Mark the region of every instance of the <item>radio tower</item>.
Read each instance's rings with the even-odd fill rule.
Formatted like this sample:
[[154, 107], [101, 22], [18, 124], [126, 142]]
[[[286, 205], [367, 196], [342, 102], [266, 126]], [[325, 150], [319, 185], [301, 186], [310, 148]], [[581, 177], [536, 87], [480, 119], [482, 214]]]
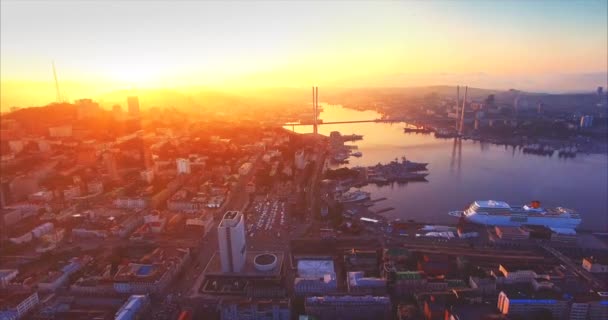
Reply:
[[62, 102], [59, 86], [59, 84], [58, 80], [55, 65], [53, 60], [52, 65], [54, 78], [55, 82], [56, 92], [56, 102], [58, 103]]

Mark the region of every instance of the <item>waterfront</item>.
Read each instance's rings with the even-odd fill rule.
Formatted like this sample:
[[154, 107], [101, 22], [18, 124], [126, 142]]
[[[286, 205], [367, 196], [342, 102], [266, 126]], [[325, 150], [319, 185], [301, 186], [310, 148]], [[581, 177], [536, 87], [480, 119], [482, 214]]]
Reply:
[[[372, 209], [391, 207], [397, 208], [384, 214], [387, 218], [413, 219], [419, 221], [438, 223], [456, 222], [454, 218], [447, 215], [448, 211], [461, 209], [474, 200], [490, 199], [503, 200], [515, 205], [527, 203], [533, 200], [540, 200], [543, 206], [561, 206], [573, 208], [580, 212], [584, 219], [579, 228], [597, 231], [608, 231], [608, 158], [607, 154], [578, 155], [574, 158], [560, 158], [556, 154], [551, 157], [523, 153], [520, 148], [468, 140], [436, 139], [432, 134], [426, 135], [411, 133], [403, 133], [404, 124], [366, 123], [321, 125], [318, 132], [326, 136], [332, 131], [339, 131], [343, 134], [363, 134], [365, 139], [353, 142], [363, 154], [361, 158], [351, 157], [346, 167], [375, 165], [379, 162], [385, 163], [403, 156], [415, 162], [428, 162], [429, 175], [426, 182], [413, 182], [406, 184], [391, 184], [384, 186], [368, 185], [360, 189], [373, 193], [371, 198], [388, 198], [379, 202]], [[321, 118], [325, 121], [377, 119], [381, 116], [373, 111], [358, 111], [325, 104]], [[294, 127], [296, 132], [312, 132], [311, 126]]]

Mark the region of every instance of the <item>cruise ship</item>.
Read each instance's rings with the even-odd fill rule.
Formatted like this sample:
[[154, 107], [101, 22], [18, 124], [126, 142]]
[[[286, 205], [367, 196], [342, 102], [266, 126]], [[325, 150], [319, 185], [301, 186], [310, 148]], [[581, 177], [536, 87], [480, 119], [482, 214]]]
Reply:
[[551, 208], [542, 208], [539, 201], [532, 201], [530, 204], [521, 206], [511, 206], [504, 201], [486, 200], [477, 200], [469, 205], [464, 211], [452, 211], [448, 213], [452, 216], [463, 217], [467, 220], [478, 224], [500, 226], [542, 225], [551, 228], [560, 228], [575, 229], [581, 222], [581, 216], [574, 210], [561, 207]]

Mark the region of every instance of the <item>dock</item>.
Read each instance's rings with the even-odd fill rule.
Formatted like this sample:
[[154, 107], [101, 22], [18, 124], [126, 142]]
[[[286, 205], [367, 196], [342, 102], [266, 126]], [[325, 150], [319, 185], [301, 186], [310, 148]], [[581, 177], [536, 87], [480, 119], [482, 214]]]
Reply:
[[393, 207], [386, 207], [388, 208], [383, 208], [376, 211], [374, 212], [377, 214], [378, 214], [390, 211], [396, 209]]
[[386, 197], [382, 197], [380, 198], [371, 200], [371, 202], [375, 202], [374, 203], [381, 201], [386, 200], [388, 199]]

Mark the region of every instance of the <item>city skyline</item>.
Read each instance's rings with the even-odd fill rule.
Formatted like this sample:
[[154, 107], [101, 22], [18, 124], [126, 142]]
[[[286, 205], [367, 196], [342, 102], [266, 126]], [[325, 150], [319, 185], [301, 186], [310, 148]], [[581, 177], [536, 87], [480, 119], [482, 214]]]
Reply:
[[480, 0], [326, 1], [58, 0], [0, 0], [0, 319], [206, 320], [432, 320], [436, 319], [565, 320], [608, 320], [608, 0]]
[[34, 105], [40, 101], [53, 101], [54, 91], [51, 64], [55, 61], [61, 86], [72, 98], [95, 97], [115, 90], [208, 87], [226, 89], [245, 87], [307, 87], [310, 83], [336, 87], [404, 87], [466, 83], [476, 87], [549, 92], [590, 91], [596, 86], [606, 86], [607, 22], [605, 1], [548, 2], [544, 1], [521, 2], [439, 1], [427, 3], [415, 1], [377, 3], [313, 2], [227, 2], [179, 2], [167, 7], [166, 2], [156, 1], [143, 5], [139, 2], [24, 2], [2, 1], [1, 81], [3, 109], [15, 105]]

